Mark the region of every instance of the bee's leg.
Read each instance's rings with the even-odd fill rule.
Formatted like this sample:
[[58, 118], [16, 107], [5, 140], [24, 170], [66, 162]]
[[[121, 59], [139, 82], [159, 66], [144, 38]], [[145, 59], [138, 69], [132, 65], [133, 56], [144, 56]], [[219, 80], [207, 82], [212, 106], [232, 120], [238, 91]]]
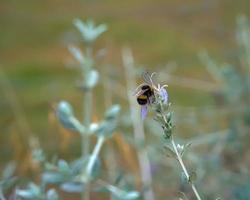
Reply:
[[155, 102], [155, 96], [153, 95], [149, 97], [149, 104], [151, 104]]

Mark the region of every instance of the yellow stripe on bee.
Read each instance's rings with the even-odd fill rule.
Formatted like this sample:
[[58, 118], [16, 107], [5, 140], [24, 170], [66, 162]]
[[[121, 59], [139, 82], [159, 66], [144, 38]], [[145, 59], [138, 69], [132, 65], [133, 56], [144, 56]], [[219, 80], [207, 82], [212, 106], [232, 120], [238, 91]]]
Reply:
[[145, 95], [141, 95], [140, 94], [139, 99], [147, 99], [147, 96]]

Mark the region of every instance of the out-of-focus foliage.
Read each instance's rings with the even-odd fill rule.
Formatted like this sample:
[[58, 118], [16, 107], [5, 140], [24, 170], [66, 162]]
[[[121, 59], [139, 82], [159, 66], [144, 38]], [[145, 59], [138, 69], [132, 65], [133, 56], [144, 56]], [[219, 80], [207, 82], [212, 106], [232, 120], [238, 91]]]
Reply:
[[[112, 199], [133, 199], [150, 197], [149, 193], [154, 192], [155, 199], [172, 198], [194, 199], [186, 182], [195, 180], [204, 199], [249, 199], [249, 163], [250, 85], [250, 38], [249, 23], [246, 16], [240, 16], [237, 20], [236, 40], [239, 47], [234, 49], [232, 39], [235, 15], [249, 11], [249, 3], [243, 0], [235, 1], [189, 1], [185, 2], [167, 1], [126, 1], [122, 2], [108, 1], [87, 1], [75, 2], [63, 1], [58, 4], [52, 1], [34, 2], [21, 2], [13, 1], [2, 1], [0, 16], [1, 31], [0, 38], [1, 61], [0, 65], [0, 82], [3, 93], [0, 104], [1, 112], [1, 150], [2, 163], [13, 158], [17, 160], [17, 173], [28, 172], [32, 179], [31, 183], [22, 182], [15, 188], [16, 179], [12, 175], [3, 176], [1, 180], [1, 196], [18, 195], [24, 199], [55, 199], [59, 198], [52, 185], [56, 186], [62, 199], [70, 196], [80, 198], [79, 194], [90, 186], [91, 199], [110, 194]], [[136, 59], [145, 66], [135, 64], [131, 74], [135, 74], [135, 82], [146, 68], [159, 73], [159, 82], [168, 84], [169, 98], [173, 104], [173, 116], [170, 112], [165, 118], [173, 120], [175, 136], [178, 143], [177, 150], [182, 156], [190, 173], [190, 180], [179, 176], [179, 170], [174, 159], [168, 159], [176, 156], [170, 144], [166, 144], [161, 134], [161, 127], [153, 119], [151, 110], [147, 114], [143, 135], [134, 124], [140, 124], [133, 118], [135, 107], [127, 110], [127, 96], [132, 94], [126, 95], [123, 71], [120, 66], [120, 49], [123, 44], [129, 44], [134, 50]], [[75, 38], [70, 21], [76, 16], [92, 17], [109, 25], [110, 31], [100, 42], [95, 40], [108, 29], [105, 24], [97, 25], [91, 20], [84, 22], [74, 19], [74, 24], [80, 33], [81, 39]], [[78, 94], [90, 92], [94, 95], [89, 104], [91, 108], [91, 120], [81, 119], [82, 101]], [[29, 150], [29, 138], [34, 134], [38, 136], [45, 151], [40, 148]], [[75, 92], [71, 84], [76, 75], [81, 78], [76, 83], [80, 93]], [[84, 138], [90, 146], [88, 154], [82, 156]], [[50, 110], [47, 123], [48, 107], [47, 102], [55, 104], [56, 115]], [[202, 64], [195, 56], [198, 51], [204, 48], [208, 49], [199, 54]], [[101, 65], [100, 60], [108, 61], [112, 60], [113, 65]], [[122, 170], [122, 183], [114, 181]], [[75, 61], [72, 61], [66, 49], [59, 44], [67, 46]], [[79, 41], [83, 41], [84, 51], [77, 47]], [[172, 132], [165, 128], [165, 137], [169, 138]], [[95, 50], [94, 46], [100, 48], [105, 43], [108, 49]], [[50, 159], [52, 154], [58, 154], [59, 159]], [[139, 136], [130, 133], [139, 131]], [[178, 195], [180, 190], [186, 195]], [[221, 61], [222, 57], [226, 60], [226, 64]], [[110, 106], [117, 102], [121, 105]], [[67, 69], [62, 69], [66, 62]], [[33, 163], [32, 157], [38, 162]], [[63, 125], [58, 127], [58, 121]], [[128, 90], [135, 89], [128, 86]], [[118, 120], [119, 113], [122, 120]], [[100, 179], [108, 181], [103, 183]]]
[[[234, 65], [225, 63], [221, 64], [217, 64], [214, 60], [210, 58], [206, 52], [201, 52], [200, 57], [203, 63], [211, 73], [216, 81], [218, 81], [220, 85], [220, 91], [215, 95], [216, 106], [218, 110], [214, 110], [213, 114], [215, 117], [218, 111], [223, 109], [227, 111], [227, 119], [225, 123], [227, 124], [226, 137], [222, 140], [218, 140], [215, 146], [216, 150], [206, 155], [207, 162], [204, 160], [200, 162], [206, 172], [203, 179], [209, 184], [210, 174], [215, 172], [216, 175], [213, 180], [217, 179], [216, 184], [218, 189], [214, 188], [217, 194], [220, 192], [222, 196], [226, 196], [229, 191], [229, 188], [234, 188], [230, 195], [232, 199], [246, 199], [250, 198], [249, 193], [243, 190], [249, 181], [248, 177], [249, 173], [249, 164], [246, 159], [249, 155], [248, 149], [250, 142], [248, 138], [250, 125], [247, 120], [250, 106], [250, 89], [249, 85], [250, 75], [250, 65], [249, 61], [250, 55], [249, 48], [250, 50], [250, 25], [245, 16], [239, 16], [237, 19], [237, 23], [236, 38], [239, 49], [237, 53], [237, 61]], [[213, 193], [212, 187], [207, 187], [207, 195]], [[204, 163], [211, 163], [208, 165]]]
[[49, 189], [46, 193], [45, 191], [45, 187], [43, 186], [39, 186], [33, 183], [30, 183], [27, 187], [26, 189], [18, 189], [15, 191], [17, 196], [21, 197], [22, 199], [31, 200], [37, 199], [42, 200], [58, 200], [58, 195], [54, 189]]
[[2, 172], [0, 182], [0, 199], [4, 199], [4, 193], [8, 191], [14, 187], [17, 181], [17, 179], [14, 175], [14, 173], [16, 166], [14, 163], [9, 163], [4, 169]]

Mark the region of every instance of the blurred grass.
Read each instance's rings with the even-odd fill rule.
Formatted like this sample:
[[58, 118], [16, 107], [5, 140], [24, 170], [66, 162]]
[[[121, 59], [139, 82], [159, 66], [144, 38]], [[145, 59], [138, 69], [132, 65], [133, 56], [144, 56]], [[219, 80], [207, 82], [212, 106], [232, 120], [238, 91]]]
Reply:
[[[0, 64], [5, 72], [20, 103], [33, 133], [39, 136], [44, 144], [49, 140], [51, 132], [55, 131], [48, 122], [48, 113], [52, 110], [51, 105], [60, 99], [68, 99], [75, 105], [81, 106], [81, 97], [74, 88], [74, 82], [78, 75], [78, 71], [65, 68], [66, 63], [71, 57], [65, 46], [71, 43], [78, 43], [80, 37], [72, 24], [72, 20], [77, 17], [83, 19], [92, 18], [97, 22], [107, 23], [109, 29], [95, 47], [107, 47], [108, 52], [106, 62], [117, 65], [117, 72], [122, 75], [120, 50], [122, 46], [127, 45], [131, 46], [137, 63], [145, 64], [148, 69], [157, 71], [169, 61], [176, 61], [178, 66], [176, 75], [204, 80], [210, 80], [209, 76], [205, 69], [200, 63], [196, 55], [199, 50], [205, 48], [217, 59], [221, 60], [230, 53], [230, 49], [235, 47], [234, 41], [235, 19], [237, 15], [243, 13], [249, 16], [250, 2], [246, 0], [235, 1], [231, 0], [223, 0], [219, 1], [211, 0], [198, 1], [194, 0], [183, 1], [159, 0], [116, 1], [112, 0], [100, 1], [80, 1], [54, 0], [34, 1], [2, 0], [0, 4]], [[193, 90], [169, 85], [171, 100], [176, 105], [193, 106], [214, 105], [211, 95], [206, 92]], [[2, 125], [0, 129], [2, 133], [0, 145], [9, 140], [6, 136], [10, 128], [15, 126], [15, 120], [8, 101], [4, 96], [2, 88], [0, 92], [1, 97], [0, 106], [1, 111], [0, 120]], [[97, 96], [96, 102], [100, 102], [101, 92], [96, 92]], [[9, 157], [9, 153], [3, 153], [1, 157], [5, 156]], [[11, 147], [6, 147], [10, 153]], [[79, 118], [81, 111], [77, 111]], [[98, 110], [104, 107], [99, 105]]]

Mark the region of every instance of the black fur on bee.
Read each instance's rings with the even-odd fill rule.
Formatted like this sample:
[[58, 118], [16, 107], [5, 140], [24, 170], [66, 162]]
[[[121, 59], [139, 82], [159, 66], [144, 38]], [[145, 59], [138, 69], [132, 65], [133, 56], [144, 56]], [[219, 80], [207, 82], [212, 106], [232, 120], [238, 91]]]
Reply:
[[137, 96], [137, 101], [139, 105], [146, 105], [152, 103], [152, 102], [154, 98], [154, 92], [153, 88], [149, 85], [142, 85], [141, 88], [141, 94]]

